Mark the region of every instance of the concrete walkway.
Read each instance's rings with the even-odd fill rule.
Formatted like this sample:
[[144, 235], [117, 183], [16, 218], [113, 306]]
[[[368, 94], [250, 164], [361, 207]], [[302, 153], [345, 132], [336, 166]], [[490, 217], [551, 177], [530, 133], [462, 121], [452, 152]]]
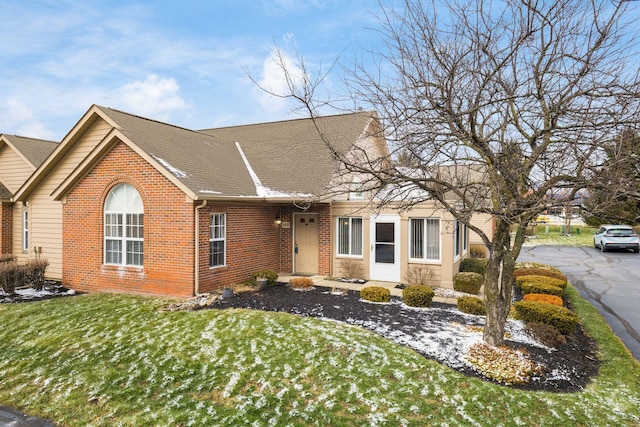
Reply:
[[[356, 291], [360, 291], [362, 288], [374, 286], [388, 288], [392, 296], [402, 297], [402, 289], [396, 286], [400, 285], [396, 282], [372, 281], [368, 281], [365, 283], [355, 283], [343, 282], [335, 280], [330, 280], [322, 276], [309, 276], [314, 282], [314, 286], [336, 289], [340, 289]], [[441, 289], [436, 291], [436, 295], [433, 299], [434, 302], [453, 305], [457, 305], [457, 298], [455, 295], [453, 290]], [[288, 283], [291, 278], [301, 276], [288, 275], [279, 275], [278, 280], [280, 282]], [[483, 298], [482, 293], [478, 297]], [[437, 295], [440, 293], [445, 295]]]

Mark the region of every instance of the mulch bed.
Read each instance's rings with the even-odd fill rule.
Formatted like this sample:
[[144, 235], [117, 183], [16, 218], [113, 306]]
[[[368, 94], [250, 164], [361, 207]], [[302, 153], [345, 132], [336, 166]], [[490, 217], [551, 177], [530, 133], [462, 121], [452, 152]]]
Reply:
[[[227, 299], [219, 299], [205, 307], [212, 309], [241, 308], [290, 313], [303, 316], [318, 318], [325, 318], [362, 326], [383, 324], [407, 334], [419, 335], [432, 325], [436, 327], [443, 322], [456, 322], [461, 324], [483, 326], [485, 318], [478, 316], [468, 316], [458, 311], [454, 306], [443, 304], [433, 303], [432, 307], [442, 310], [417, 310], [411, 309], [400, 303], [384, 304], [374, 304], [361, 301], [358, 292], [350, 291], [340, 295], [334, 295], [326, 288], [318, 288], [305, 292], [295, 291], [285, 286], [272, 286], [262, 291], [238, 293]], [[540, 390], [556, 392], [574, 392], [582, 390], [598, 373], [599, 366], [596, 344], [579, 325], [573, 334], [566, 337], [566, 343], [551, 351], [540, 347], [519, 342], [507, 341], [509, 347], [526, 351], [531, 359], [551, 369], [561, 365], [566, 375], [556, 376], [552, 375], [536, 378], [525, 385], [509, 386], [527, 390]], [[466, 375], [485, 379], [470, 367], [458, 366], [453, 368]]]

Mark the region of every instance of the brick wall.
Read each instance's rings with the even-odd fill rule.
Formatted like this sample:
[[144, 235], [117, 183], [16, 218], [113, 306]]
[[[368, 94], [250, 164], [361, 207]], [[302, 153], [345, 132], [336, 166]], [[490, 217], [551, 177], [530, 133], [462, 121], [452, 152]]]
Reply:
[[[193, 294], [194, 224], [193, 204], [187, 203], [185, 194], [144, 160], [124, 144], [120, 143], [113, 148], [76, 187], [69, 192], [63, 205], [63, 284], [81, 292], [108, 291], [183, 296], [189, 296]], [[124, 267], [104, 265], [103, 242], [104, 204], [109, 191], [118, 183], [128, 183], [135, 187], [140, 194], [144, 205], [144, 267]]]
[[[155, 294], [177, 296], [191, 296], [194, 291], [194, 265], [195, 207], [203, 202], [188, 203], [185, 194], [124, 144], [120, 142], [67, 194], [63, 209], [63, 284], [81, 292], [107, 291]], [[293, 271], [292, 236], [293, 228], [285, 229], [275, 224], [275, 217], [292, 222], [294, 212], [302, 212], [289, 203], [284, 205], [215, 203], [208, 202], [206, 206], [197, 210], [199, 221], [199, 291], [203, 293], [246, 280], [257, 270], [267, 269], [288, 273]], [[105, 200], [110, 190], [119, 183], [127, 183], [135, 187], [140, 194], [144, 205], [144, 267], [124, 267], [104, 265], [104, 243], [103, 236]], [[226, 213], [226, 266], [209, 268], [210, 217], [212, 213]], [[325, 275], [330, 273], [330, 235], [331, 218], [329, 205], [316, 205], [307, 212], [319, 213], [319, 273]]]
[[8, 254], [12, 253], [13, 245], [13, 238], [12, 240], [13, 232], [12, 228], [13, 226], [13, 204], [9, 203], [0, 203], [0, 254]]

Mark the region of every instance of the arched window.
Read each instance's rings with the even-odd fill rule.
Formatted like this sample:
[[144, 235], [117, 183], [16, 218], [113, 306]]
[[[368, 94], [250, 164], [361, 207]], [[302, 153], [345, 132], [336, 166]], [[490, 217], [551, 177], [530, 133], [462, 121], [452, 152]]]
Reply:
[[105, 202], [104, 215], [105, 220], [104, 239], [104, 259], [106, 264], [143, 266], [144, 231], [143, 222], [143, 204], [139, 193], [134, 187], [128, 184], [117, 184], [109, 193]]

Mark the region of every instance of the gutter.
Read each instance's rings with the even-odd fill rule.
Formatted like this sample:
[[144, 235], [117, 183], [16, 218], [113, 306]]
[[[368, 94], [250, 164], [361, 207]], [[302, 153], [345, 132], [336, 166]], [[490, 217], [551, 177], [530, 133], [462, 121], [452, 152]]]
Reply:
[[199, 210], [207, 205], [207, 200], [205, 199], [202, 204], [195, 207], [195, 237], [194, 241], [195, 245], [194, 275], [194, 296], [198, 296], [200, 294], [199, 271], [199, 252], [200, 254], [199, 245]]

